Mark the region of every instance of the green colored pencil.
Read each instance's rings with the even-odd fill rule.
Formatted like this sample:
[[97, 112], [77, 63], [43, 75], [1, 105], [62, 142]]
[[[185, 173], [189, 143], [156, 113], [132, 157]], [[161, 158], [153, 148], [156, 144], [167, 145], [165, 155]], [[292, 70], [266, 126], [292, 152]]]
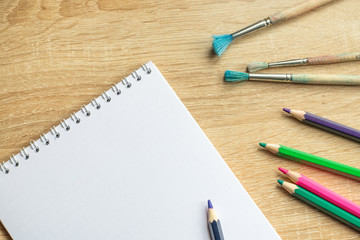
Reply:
[[279, 156], [293, 160], [303, 163], [325, 170], [339, 174], [345, 176], [358, 180], [360, 180], [360, 169], [330, 160], [314, 155], [304, 152], [288, 147], [276, 144], [259, 143], [260, 146], [273, 153]]
[[357, 217], [351, 214], [329, 202], [316, 195], [305, 189], [294, 184], [287, 182], [282, 181], [284, 180], [278, 180], [278, 183], [293, 196], [322, 211], [353, 228], [358, 231], [360, 231], [360, 218]]

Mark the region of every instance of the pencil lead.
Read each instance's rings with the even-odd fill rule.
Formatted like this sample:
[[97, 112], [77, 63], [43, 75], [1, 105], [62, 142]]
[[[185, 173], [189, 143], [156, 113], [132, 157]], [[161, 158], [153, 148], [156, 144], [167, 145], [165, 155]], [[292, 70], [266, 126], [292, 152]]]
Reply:
[[277, 169], [279, 170], [283, 173], [286, 174], [290, 171], [284, 168], [280, 167]]
[[228, 46], [233, 40], [233, 36], [231, 34], [227, 34], [225, 35], [215, 35], [211, 37], [215, 38], [213, 40], [213, 49], [215, 53], [219, 56], [221, 56]]
[[260, 142], [259, 145], [264, 148], [265, 148], [267, 144], [265, 143]]
[[279, 179], [277, 180], [280, 185], [283, 185], [284, 181]]
[[268, 68], [268, 63], [264, 62], [252, 62], [247, 65], [247, 72], [250, 73], [255, 72]]
[[249, 75], [250, 74], [241, 72], [226, 70], [224, 76], [224, 80], [228, 82], [243, 82], [248, 80], [249, 79]]
[[284, 111], [290, 114], [291, 110], [292, 109], [284, 108], [283, 107], [283, 111]]
[[214, 208], [213, 207], [211, 200], [208, 200], [208, 208], [210, 209]]

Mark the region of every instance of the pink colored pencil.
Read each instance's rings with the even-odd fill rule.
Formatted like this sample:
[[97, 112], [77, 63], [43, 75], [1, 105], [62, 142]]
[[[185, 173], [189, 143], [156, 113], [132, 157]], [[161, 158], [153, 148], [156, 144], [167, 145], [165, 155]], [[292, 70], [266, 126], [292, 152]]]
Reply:
[[296, 172], [292, 171], [279, 167], [278, 169], [293, 181], [297, 185], [302, 187], [324, 199], [328, 201], [348, 212], [360, 218], [360, 206], [355, 203], [336, 193], [325, 187], [305, 176]]

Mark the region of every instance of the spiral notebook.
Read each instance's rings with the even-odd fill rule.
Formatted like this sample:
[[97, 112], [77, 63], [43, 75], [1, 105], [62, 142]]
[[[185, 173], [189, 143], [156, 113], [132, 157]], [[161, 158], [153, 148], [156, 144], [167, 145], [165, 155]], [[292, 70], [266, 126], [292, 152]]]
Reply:
[[207, 200], [211, 199], [221, 220], [225, 239], [280, 239], [275, 231], [244, 189], [153, 63], [149, 62], [117, 84], [47, 133], [1, 165], [0, 184], [0, 220], [14, 240], [26, 240], [117, 239], [180, 239], [209, 240], [209, 233], [207, 227]]

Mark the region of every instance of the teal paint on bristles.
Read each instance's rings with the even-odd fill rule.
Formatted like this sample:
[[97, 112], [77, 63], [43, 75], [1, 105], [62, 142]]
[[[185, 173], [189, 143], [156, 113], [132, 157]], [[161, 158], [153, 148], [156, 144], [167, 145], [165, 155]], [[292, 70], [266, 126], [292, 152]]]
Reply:
[[213, 40], [213, 49], [215, 53], [219, 56], [221, 56], [229, 45], [233, 40], [234, 39], [232, 35], [231, 34], [228, 34], [224, 35], [215, 35], [211, 37], [215, 38]]
[[234, 71], [226, 70], [224, 76], [224, 80], [228, 82], [244, 82], [248, 80], [249, 80], [249, 74], [247, 73]]

